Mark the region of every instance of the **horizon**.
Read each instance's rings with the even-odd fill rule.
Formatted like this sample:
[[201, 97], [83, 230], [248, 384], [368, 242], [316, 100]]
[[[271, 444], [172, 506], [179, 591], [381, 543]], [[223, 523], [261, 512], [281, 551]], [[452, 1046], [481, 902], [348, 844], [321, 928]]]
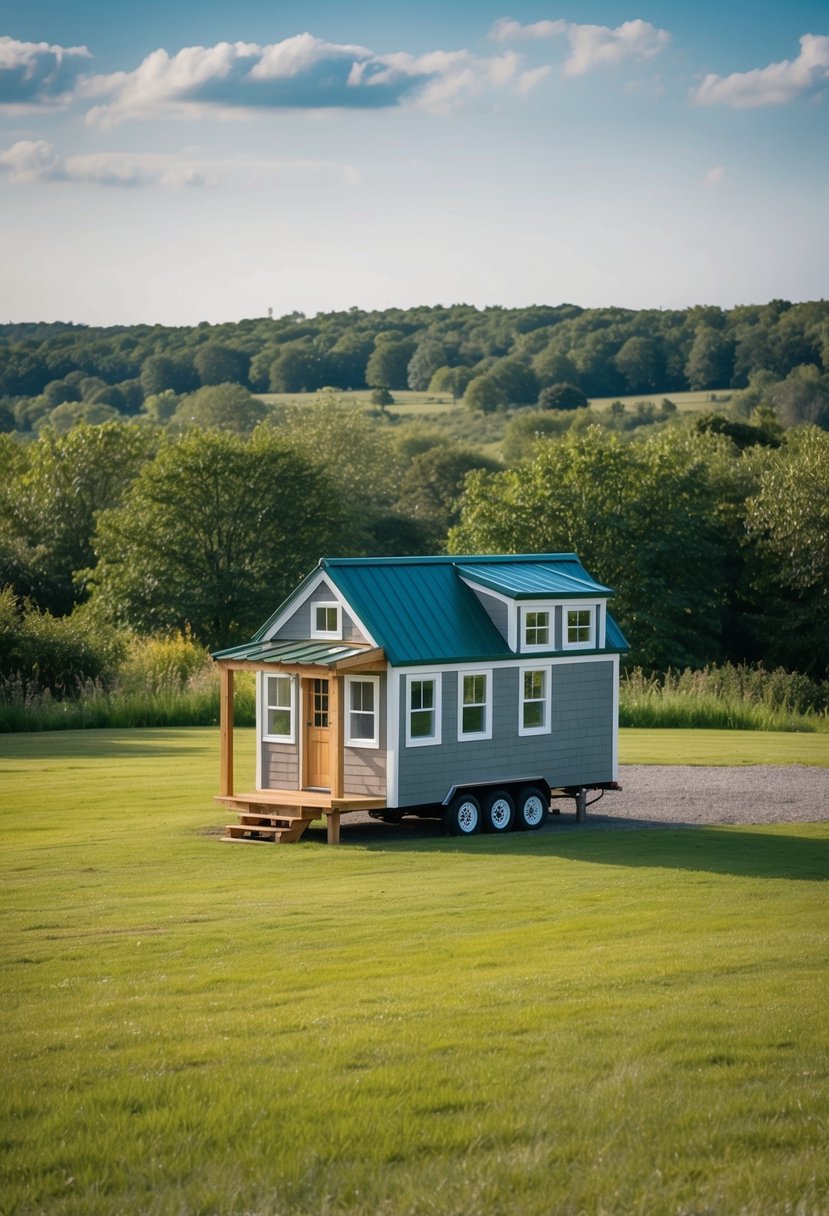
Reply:
[[7, 236], [0, 287], [0, 314], [15, 324], [139, 325], [192, 326], [289, 315], [438, 307], [422, 300], [459, 299], [478, 309], [531, 307], [540, 300], [576, 301], [582, 309], [681, 310], [701, 304], [730, 308], [780, 299], [803, 302], [826, 298], [829, 273], [825, 212], [829, 188], [829, 14], [821, 0], [795, 0], [785, 7], [705, 0], [680, 12], [666, 0], [637, 4], [598, 0], [559, 8], [531, 0], [507, 6], [488, 0], [472, 5], [405, 0], [394, 8], [365, 0], [347, 8], [330, 0], [286, 0], [276, 12], [262, 0], [168, 4], [160, 0], [115, 13], [100, 0], [32, 0], [8, 10], [0, 27], [0, 221]]

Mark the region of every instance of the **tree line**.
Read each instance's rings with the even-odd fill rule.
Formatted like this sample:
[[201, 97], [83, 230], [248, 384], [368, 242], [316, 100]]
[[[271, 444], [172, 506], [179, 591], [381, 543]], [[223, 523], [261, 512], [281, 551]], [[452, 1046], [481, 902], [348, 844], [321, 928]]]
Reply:
[[630, 661], [652, 672], [719, 662], [763, 662], [827, 678], [829, 656], [829, 433], [809, 424], [795, 428], [677, 417], [627, 433], [589, 424], [551, 437], [534, 437], [507, 467], [422, 427], [395, 428], [332, 394], [277, 421], [261, 422], [250, 435], [194, 427], [175, 434], [125, 421], [76, 425], [64, 436], [49, 429], [27, 445], [0, 435], [0, 586], [8, 586], [5, 625], [0, 620], [0, 673], [17, 670], [8, 595], [30, 636], [72, 636], [78, 675], [101, 671], [100, 650], [119, 629], [148, 634], [185, 630], [211, 648], [242, 641], [255, 630], [322, 555], [576, 551], [594, 575], [615, 588], [613, 610], [632, 645]]
[[452, 305], [366, 312], [357, 308], [307, 317], [300, 313], [223, 324], [176, 328], [144, 325], [98, 328], [63, 323], [0, 325], [0, 430], [30, 432], [44, 422], [62, 431], [80, 420], [99, 422], [143, 414], [167, 422], [186, 396], [228, 383], [253, 393], [304, 393], [322, 389], [429, 390], [453, 395], [486, 412], [501, 405], [551, 405], [544, 391], [566, 385], [589, 397], [748, 387], [800, 378], [787, 395], [793, 420], [829, 424], [829, 302], [776, 301], [726, 310], [708, 305], [679, 310], [584, 309], [569, 304], [511, 309]]

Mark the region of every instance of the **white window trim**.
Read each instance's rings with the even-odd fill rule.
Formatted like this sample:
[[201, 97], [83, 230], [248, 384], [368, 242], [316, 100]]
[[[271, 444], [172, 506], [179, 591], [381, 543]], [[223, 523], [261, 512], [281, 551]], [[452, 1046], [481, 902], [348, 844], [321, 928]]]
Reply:
[[[528, 664], [519, 667], [518, 712], [518, 736], [527, 736], [547, 734], [551, 734], [551, 664], [540, 664], [532, 665]], [[543, 700], [544, 708], [544, 724], [539, 727], [525, 727], [524, 722], [524, 675], [529, 672], [543, 672], [545, 680], [545, 692]]]
[[[440, 672], [426, 671], [407, 676], [406, 687], [406, 720], [405, 731], [406, 747], [416, 747], [440, 745], [442, 741], [442, 681]], [[431, 736], [412, 736], [411, 731], [411, 681], [432, 681], [435, 686], [434, 706], [435, 726], [435, 733]]]
[[[547, 602], [540, 603], [524, 602], [520, 608], [520, 653], [548, 653], [555, 650], [555, 613], [554, 604]], [[526, 641], [527, 617], [528, 613], [546, 613], [548, 617], [548, 627], [549, 637], [547, 643], [531, 644]]]
[[[360, 748], [379, 749], [380, 745], [379, 733], [380, 727], [380, 676], [363, 675], [345, 676], [344, 737], [344, 744], [349, 747]], [[372, 739], [362, 738], [352, 738], [350, 729], [351, 721], [351, 687], [357, 683], [371, 683], [374, 687], [374, 702], [373, 719], [374, 733]]]
[[[596, 649], [597, 613], [597, 605], [592, 602], [571, 602], [564, 603], [562, 615], [562, 649], [571, 651], [576, 650]], [[588, 611], [590, 615], [590, 631], [588, 640], [583, 642], [569, 642], [568, 637], [568, 613], [574, 611]]]
[[[458, 708], [457, 718], [458, 740], [463, 742], [492, 739], [493, 668], [478, 668], [459, 671], [457, 692]], [[486, 699], [484, 703], [484, 717], [485, 723], [484, 730], [479, 732], [463, 732], [463, 678], [471, 676], [484, 676], [486, 680]]]
[[[296, 737], [296, 692], [297, 682], [294, 677], [280, 672], [259, 672], [260, 684], [258, 691], [261, 708], [261, 735], [264, 742], [272, 742], [294, 744]], [[290, 689], [290, 732], [284, 735], [272, 734], [267, 733], [269, 714], [269, 705], [267, 693], [268, 686], [267, 681], [273, 678], [278, 678], [288, 680]]]
[[[342, 640], [342, 605], [336, 600], [331, 601], [312, 601], [311, 606], [311, 621], [310, 638], [320, 640], [331, 639]], [[336, 630], [321, 630], [316, 627], [316, 614], [318, 608], [336, 609]]]

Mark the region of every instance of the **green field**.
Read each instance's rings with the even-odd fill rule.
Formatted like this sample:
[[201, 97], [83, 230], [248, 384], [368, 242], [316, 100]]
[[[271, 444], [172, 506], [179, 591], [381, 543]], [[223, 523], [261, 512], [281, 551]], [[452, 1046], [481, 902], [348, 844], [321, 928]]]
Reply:
[[[2, 886], [3, 1098], [0, 1120], [0, 1212], [9, 1214], [363, 1216], [495, 1216], [822, 1213], [829, 1211], [826, 876], [829, 872], [829, 826], [547, 833], [466, 840], [382, 833], [382, 843], [324, 847], [321, 833], [297, 846], [230, 847], [217, 842], [224, 812], [212, 803], [218, 765], [215, 730], [71, 731], [0, 737]], [[624, 732], [624, 760], [659, 760], [654, 741], [674, 732]], [[713, 741], [680, 731], [668, 742], [675, 762], [714, 751]], [[238, 731], [239, 773], [251, 760], [253, 731]], [[733, 731], [733, 754], [750, 763], [746, 734]], [[788, 737], [766, 736], [768, 759]]]
[[[693, 391], [673, 393], [659, 393], [590, 399], [592, 409], [605, 410], [617, 399], [630, 408], [640, 402], [649, 402], [658, 406], [666, 396], [675, 404], [680, 412], [701, 412], [720, 409], [730, 401], [731, 390], [726, 389], [718, 391]], [[453, 402], [450, 394], [424, 391], [394, 390], [394, 404], [388, 408], [391, 415], [413, 419], [429, 417], [463, 409], [462, 401]], [[307, 405], [313, 403], [317, 393], [260, 393], [255, 395], [265, 403], [280, 405]], [[333, 390], [336, 396], [362, 404], [367, 408], [376, 408], [371, 405], [372, 389], [360, 390]]]

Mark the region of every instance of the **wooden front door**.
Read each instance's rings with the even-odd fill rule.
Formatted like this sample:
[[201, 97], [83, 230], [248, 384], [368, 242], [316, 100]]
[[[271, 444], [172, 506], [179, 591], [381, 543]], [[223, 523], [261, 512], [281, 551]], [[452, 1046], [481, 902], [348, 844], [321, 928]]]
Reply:
[[305, 787], [330, 789], [329, 749], [329, 692], [327, 679], [313, 679], [304, 681], [305, 761]]

